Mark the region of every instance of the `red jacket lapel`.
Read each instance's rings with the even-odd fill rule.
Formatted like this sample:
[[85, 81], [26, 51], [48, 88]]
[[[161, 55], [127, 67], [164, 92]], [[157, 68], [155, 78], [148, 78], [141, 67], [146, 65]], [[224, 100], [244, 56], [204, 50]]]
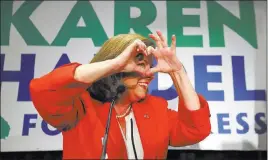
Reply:
[[[118, 156], [119, 154], [121, 158], [127, 159], [127, 153], [125, 143], [120, 130], [116, 117], [115, 109], [113, 109], [112, 112], [110, 126], [108, 140], [107, 144], [107, 148], [108, 158], [118, 158]], [[108, 120], [108, 116], [110, 105], [110, 103], [105, 103], [104, 105], [96, 107], [97, 113], [101, 122], [102, 123], [104, 128], [103, 132], [103, 136], [105, 131], [107, 120]], [[116, 156], [117, 154], [117, 157], [113, 157]]]
[[[142, 102], [132, 104], [132, 106], [137, 125], [142, 143], [143, 148], [144, 152], [144, 159], [151, 159], [155, 158], [156, 154], [156, 149], [155, 142], [157, 127], [155, 123], [156, 119], [153, 107], [150, 102], [149, 97], [147, 99]], [[116, 156], [117, 155], [121, 153], [121, 157], [125, 159], [127, 159], [127, 153], [125, 144], [116, 118], [116, 114], [114, 109], [113, 108], [110, 127], [108, 141], [108, 146], [107, 150], [108, 156], [110, 159], [109, 154], [114, 154], [111, 152], [114, 152]], [[110, 103], [104, 103], [106, 104], [96, 107], [97, 113], [101, 122], [102, 123], [104, 128], [105, 129], [108, 117], [109, 107], [110, 107]], [[112, 148], [112, 151], [108, 152], [108, 148]], [[104, 130], [103, 131], [103, 136], [104, 134]]]

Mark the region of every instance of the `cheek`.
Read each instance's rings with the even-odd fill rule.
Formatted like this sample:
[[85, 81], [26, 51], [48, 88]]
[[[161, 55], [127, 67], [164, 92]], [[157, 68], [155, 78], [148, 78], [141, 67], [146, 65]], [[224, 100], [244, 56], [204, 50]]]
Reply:
[[146, 91], [139, 86], [138, 87], [137, 83], [139, 79], [138, 78], [130, 77], [126, 77], [128, 78], [123, 78], [122, 80], [123, 84], [127, 87], [127, 91], [126, 95], [132, 100], [135, 101], [139, 99], [144, 98], [147, 94], [148, 90]]
[[135, 86], [137, 87], [129, 88], [127, 94], [128, 95], [130, 99], [135, 101], [145, 97], [146, 96], [148, 91], [145, 91], [143, 88], [142, 90], [139, 86]]
[[136, 94], [134, 95], [140, 98], [143, 98], [147, 93], [148, 90], [144, 90], [144, 89], [138, 86], [136, 86], [136, 87], [133, 91], [134, 93], [132, 94]]
[[131, 78], [127, 77], [129, 78], [123, 78], [122, 81], [125, 86], [130, 87], [135, 87], [136, 86], [138, 82], [138, 78], [134, 78], [130, 77]]

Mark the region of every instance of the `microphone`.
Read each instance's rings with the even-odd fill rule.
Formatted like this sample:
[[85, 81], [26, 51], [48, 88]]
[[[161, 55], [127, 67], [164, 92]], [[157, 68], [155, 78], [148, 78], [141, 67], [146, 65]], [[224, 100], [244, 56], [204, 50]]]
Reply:
[[126, 87], [123, 85], [119, 85], [116, 90], [116, 94], [117, 93], [115, 97], [115, 99], [117, 99], [119, 95], [123, 93], [124, 91], [125, 93]]
[[104, 160], [106, 155], [107, 144], [108, 136], [110, 125], [111, 118], [112, 108], [114, 107], [115, 103], [121, 93], [122, 94], [124, 91], [125, 93], [126, 87], [123, 85], [119, 85], [116, 90], [116, 95], [113, 99], [110, 106], [108, 115], [108, 119], [106, 125], [105, 133], [104, 135], [102, 149], [101, 160]]

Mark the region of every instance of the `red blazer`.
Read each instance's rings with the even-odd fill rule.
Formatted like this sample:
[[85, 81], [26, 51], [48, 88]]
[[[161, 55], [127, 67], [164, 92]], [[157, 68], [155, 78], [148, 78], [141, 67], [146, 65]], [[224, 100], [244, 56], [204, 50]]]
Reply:
[[[33, 79], [30, 84], [30, 90], [33, 103], [40, 115], [47, 123], [62, 131], [63, 139], [63, 159], [100, 159], [102, 147], [102, 138], [104, 134], [110, 103], [103, 104], [92, 99], [87, 91], [88, 84], [79, 82], [74, 79], [74, 72], [79, 63], [71, 63], [58, 68], [40, 78]], [[199, 95], [201, 106], [200, 110], [192, 111], [188, 110], [180, 99], [178, 113], [167, 108], [168, 103], [165, 99], [149, 95], [143, 102], [133, 104], [133, 110], [139, 131], [144, 151], [144, 159], [165, 159], [167, 155], [168, 145], [175, 146], [180, 146], [191, 145], [200, 142], [210, 134], [211, 128], [209, 117], [209, 110], [207, 101], [203, 97]], [[125, 145], [117, 122], [115, 116], [115, 111], [113, 109], [107, 147], [108, 159], [127, 159], [127, 154]]]

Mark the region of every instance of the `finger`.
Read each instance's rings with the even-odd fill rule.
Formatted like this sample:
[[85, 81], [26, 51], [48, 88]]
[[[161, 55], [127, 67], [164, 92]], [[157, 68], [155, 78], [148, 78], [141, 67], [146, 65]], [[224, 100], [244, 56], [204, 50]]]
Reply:
[[147, 71], [146, 70], [145, 76], [147, 77], [151, 77], [155, 75], [153, 74], [160, 71], [157, 69], [151, 69]]
[[162, 45], [161, 41], [159, 37], [153, 34], [149, 34], [150, 39], [151, 38], [155, 41], [158, 48], [163, 48]]
[[171, 50], [174, 50], [172, 51], [176, 50], [176, 36], [174, 35], [172, 35], [172, 41], [171, 46]]
[[154, 72], [153, 74], [150, 70], [148, 72], [147, 70], [144, 76], [149, 77], [150, 77], [154, 76]]
[[148, 55], [147, 48], [145, 44], [141, 41], [138, 41], [137, 44], [136, 54], [140, 53], [140, 52], [144, 54], [146, 57]]
[[150, 45], [147, 49], [148, 53], [147, 51], [148, 55], [154, 54], [155, 53], [155, 49], [151, 46]]
[[168, 47], [168, 45], [166, 39], [162, 33], [162, 32], [158, 30], [157, 32], [156, 30], [156, 32], [159, 37], [161, 41], [162, 46], [164, 47]]
[[140, 40], [138, 39], [136, 40], [128, 46], [127, 47], [127, 48], [123, 51], [125, 55], [127, 52], [127, 55], [130, 55], [135, 49], [135, 53], [137, 49], [137, 45], [138, 45]]
[[145, 68], [139, 66], [135, 66], [137, 67], [134, 67], [133, 71], [137, 73], [142, 76], [145, 76], [146, 70]]
[[160, 69], [156, 67], [152, 67], [154, 68], [150, 68], [149, 72], [148, 70], [146, 74], [153, 74], [160, 71]]
[[158, 55], [157, 50], [152, 47], [148, 47], [148, 55], [152, 55], [154, 57], [151, 57], [156, 59], [154, 60], [158, 60], [159, 56], [159, 53]]
[[140, 74], [144, 74], [144, 69], [143, 69], [140, 67], [136, 67], [132, 70], [135, 72], [139, 73]]
[[145, 67], [137, 65], [135, 66], [133, 71], [138, 73], [142, 76], [147, 76], [146, 73], [150, 71], [150, 66], [148, 65]]

